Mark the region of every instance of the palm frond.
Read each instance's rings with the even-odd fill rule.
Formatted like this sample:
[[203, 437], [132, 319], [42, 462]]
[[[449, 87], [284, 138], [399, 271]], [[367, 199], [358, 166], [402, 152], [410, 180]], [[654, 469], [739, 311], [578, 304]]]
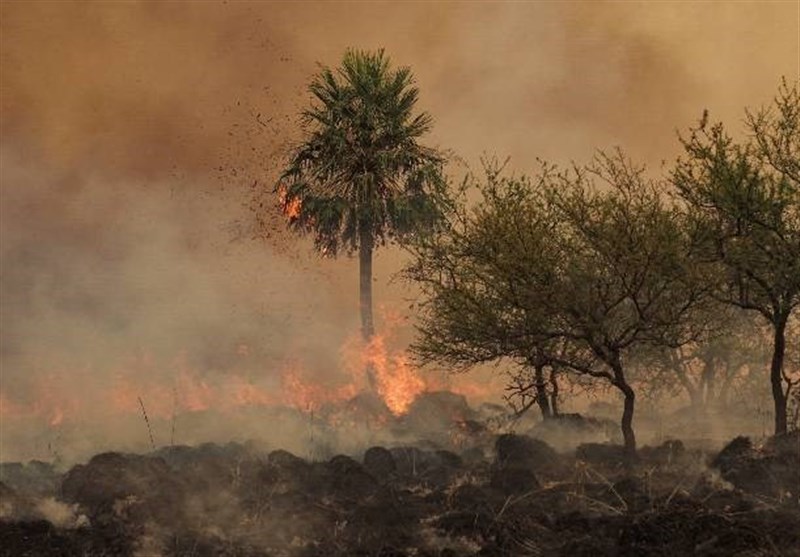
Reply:
[[342, 249], [351, 252], [357, 249], [361, 230], [368, 230], [374, 240], [400, 239], [418, 229], [434, 226], [440, 214], [439, 205], [446, 200], [446, 185], [442, 176], [445, 157], [438, 151], [420, 144], [418, 140], [431, 129], [433, 121], [428, 113], [413, 114], [419, 95], [409, 67], [393, 68], [383, 49], [376, 52], [348, 50], [336, 71], [323, 66], [308, 86], [313, 104], [301, 114], [305, 138], [294, 150], [279, 180], [285, 208], [300, 209], [290, 217], [290, 226], [303, 233], [314, 233], [317, 248], [332, 256]]

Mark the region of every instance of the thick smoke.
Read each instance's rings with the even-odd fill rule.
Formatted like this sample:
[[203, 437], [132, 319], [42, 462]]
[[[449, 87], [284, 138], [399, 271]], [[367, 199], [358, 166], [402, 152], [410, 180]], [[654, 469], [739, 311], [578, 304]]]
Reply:
[[[588, 158], [596, 147], [619, 145], [654, 166], [678, 153], [674, 130], [690, 125], [707, 106], [715, 116], [736, 123], [743, 107], [767, 103], [781, 77], [800, 74], [797, 6], [789, 3], [670, 4], [344, 4], [136, 2], [130, 3], [7, 2], [2, 5], [2, 203], [1, 210], [2, 300], [2, 460], [51, 456], [72, 414], [85, 420], [69, 434], [84, 443], [74, 454], [86, 454], [111, 441], [140, 448], [148, 442], [130, 393], [118, 394], [120, 382], [132, 383], [161, 425], [157, 442], [166, 443], [170, 407], [190, 405], [190, 389], [223, 390], [227, 372], [264, 392], [281, 390], [279, 371], [299, 358], [307, 378], [333, 390], [343, 382], [339, 349], [358, 327], [355, 263], [351, 260], [319, 261], [306, 242], [290, 237], [269, 202], [259, 228], [250, 209], [254, 191], [270, 191], [284, 150], [297, 136], [296, 115], [308, 100], [303, 87], [319, 62], [334, 65], [346, 47], [385, 48], [397, 63], [411, 65], [421, 88], [421, 105], [437, 119], [430, 143], [452, 151], [475, 167], [483, 152], [511, 156], [514, 169], [531, 170], [536, 156], [563, 161]], [[387, 280], [402, 262], [398, 250], [386, 249], [377, 257], [376, 300], [392, 308], [404, 307], [406, 291]], [[146, 398], [148, 383], [176, 384], [174, 400]], [[112, 403], [128, 407], [127, 418], [112, 428], [105, 413]], [[245, 425], [232, 420], [227, 427], [214, 422], [220, 439]], [[185, 371], [191, 371], [191, 384], [178, 392]]]

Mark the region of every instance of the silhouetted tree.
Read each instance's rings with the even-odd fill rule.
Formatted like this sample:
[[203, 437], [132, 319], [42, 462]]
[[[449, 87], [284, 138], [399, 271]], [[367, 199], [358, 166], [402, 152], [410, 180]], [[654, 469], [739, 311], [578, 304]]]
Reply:
[[619, 390], [625, 399], [621, 425], [628, 456], [635, 455], [636, 442], [633, 427], [635, 394], [626, 374], [627, 359], [641, 346], [680, 346], [699, 337], [705, 330], [705, 320], [701, 318], [706, 298], [706, 282], [692, 263], [691, 237], [677, 207], [666, 202], [657, 185], [647, 178], [619, 152], [610, 155], [600, 154], [590, 167], [561, 172], [546, 164], [537, 180], [504, 177], [491, 168], [481, 189], [482, 201], [471, 211], [462, 204], [451, 216], [448, 227], [439, 234], [424, 238], [413, 245], [414, 261], [406, 270], [406, 275], [420, 285], [423, 293], [419, 334], [412, 348], [422, 361], [466, 365], [506, 357], [523, 363], [537, 360], [606, 382]]
[[731, 389], [755, 368], [762, 366], [766, 356], [765, 349], [768, 342], [764, 335], [763, 327], [758, 327], [738, 310], [721, 306], [713, 327], [713, 334], [699, 342], [693, 342], [677, 348], [659, 347], [643, 350], [639, 353], [636, 364], [636, 382], [638, 389], [655, 401], [666, 395], [674, 396], [682, 393], [687, 396], [692, 410], [695, 414], [703, 414], [710, 410], [726, 410]]
[[750, 135], [743, 143], [736, 143], [727, 133], [721, 123], [710, 125], [706, 113], [700, 123], [683, 142], [686, 155], [677, 162], [671, 178], [688, 206], [701, 234], [707, 264], [716, 267], [718, 276], [716, 296], [720, 301], [759, 314], [773, 330], [770, 382], [774, 406], [774, 430], [776, 434], [787, 432], [787, 398], [794, 382], [784, 371], [787, 322], [800, 303], [800, 95], [797, 84], [791, 86], [784, 80], [772, 107], [755, 112], [746, 111], [747, 129]]

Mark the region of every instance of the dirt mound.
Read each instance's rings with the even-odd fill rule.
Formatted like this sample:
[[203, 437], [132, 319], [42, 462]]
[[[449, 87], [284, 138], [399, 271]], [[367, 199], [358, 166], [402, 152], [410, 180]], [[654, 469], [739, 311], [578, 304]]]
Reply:
[[0, 483], [0, 520], [5, 520], [29, 518], [35, 516], [33, 503], [29, 499], [12, 488], [1, 482]]
[[61, 494], [65, 501], [78, 504], [93, 522], [113, 522], [122, 517], [131, 522], [142, 523], [150, 519], [165, 524], [177, 524], [182, 520], [183, 509], [181, 502], [185, 494], [186, 487], [161, 458], [115, 453], [103, 453], [92, 458], [87, 465], [77, 465], [67, 473], [62, 483]]
[[427, 440], [440, 447], [461, 447], [474, 444], [480, 438], [484, 431], [478, 415], [468, 404], [465, 396], [447, 391], [435, 391], [422, 394], [416, 398], [409, 408], [406, 414], [396, 419], [391, 426], [392, 432], [397, 439], [404, 439], [416, 445], [422, 445], [422, 440]]
[[426, 431], [430, 429], [446, 429], [459, 422], [474, 420], [477, 416], [468, 403], [464, 396], [448, 391], [434, 391], [424, 393], [417, 397], [411, 405], [403, 419], [404, 423], [417, 431]]
[[740, 436], [729, 442], [711, 462], [711, 466], [719, 470], [722, 478], [744, 491], [776, 499], [780, 501], [788, 500], [800, 505], [800, 453], [796, 449], [794, 433], [789, 435], [771, 438], [762, 448], [756, 448], [748, 438]]
[[554, 467], [559, 467], [561, 463], [560, 457], [552, 447], [542, 440], [523, 435], [508, 434], [498, 436], [495, 443], [496, 466], [503, 468], [529, 468], [537, 472], [545, 471]]
[[558, 469], [561, 465], [561, 461], [557, 453], [544, 441], [525, 436], [510, 434], [505, 434], [498, 437], [495, 443], [495, 460], [492, 467], [490, 485], [505, 494], [519, 494], [539, 489], [540, 484], [537, 474], [551, 472]]
[[356, 502], [375, 494], [378, 488], [378, 482], [363, 466], [351, 457], [344, 455], [337, 455], [325, 463], [314, 465], [312, 469], [312, 478], [309, 484], [312, 494], [319, 496], [325, 496], [332, 497], [338, 500], [345, 500]]
[[327, 408], [323, 408], [322, 414], [336, 414], [340, 420], [343, 420], [348, 423], [359, 424], [384, 424], [389, 422], [393, 419], [393, 415], [383, 399], [375, 393], [371, 392], [363, 392], [358, 394], [349, 400], [341, 407]]
[[683, 443], [679, 440], [668, 440], [659, 445], [654, 447], [648, 446], [642, 447], [638, 452], [640, 458], [645, 461], [651, 464], [668, 465], [681, 461], [686, 456], [687, 452]]
[[610, 468], [617, 468], [623, 465], [625, 458], [625, 450], [622, 445], [603, 443], [586, 443], [578, 446], [575, 451], [576, 458], [597, 467]]
[[800, 548], [800, 521], [796, 515], [772, 511], [735, 515], [710, 512], [694, 505], [688, 505], [657, 512], [646, 513], [635, 517], [622, 530], [619, 540], [619, 555], [641, 555], [670, 557], [674, 555], [697, 555], [726, 557], [734, 555], [798, 555], [797, 551], [786, 554], [776, 548]]
[[374, 478], [380, 482], [384, 482], [388, 480], [390, 476], [396, 472], [397, 466], [393, 455], [387, 448], [376, 446], [368, 449], [365, 453], [363, 459], [363, 463], [365, 468]]
[[312, 468], [310, 464], [303, 459], [286, 450], [276, 450], [269, 453], [265, 464], [258, 473], [258, 484], [268, 485], [270, 490], [274, 493], [284, 493], [301, 490], [310, 477]]
[[771, 437], [765, 442], [764, 450], [774, 455], [789, 456], [800, 458], [800, 430], [797, 430], [783, 434]]
[[574, 413], [562, 414], [538, 423], [529, 433], [532, 436], [544, 440], [561, 452], [569, 452], [581, 444], [590, 443], [618, 443], [622, 441], [619, 423], [605, 418], [596, 418]]
[[758, 456], [751, 441], [748, 437], [740, 436], [735, 438], [726, 445], [723, 448], [714, 458], [711, 462], [711, 466], [718, 469], [724, 474], [732, 470], [739, 464], [744, 461], [754, 459]]
[[463, 461], [457, 454], [441, 449], [428, 450], [405, 446], [393, 448], [390, 452], [396, 464], [396, 475], [399, 481], [406, 483], [410, 481], [434, 488], [443, 488], [448, 485], [463, 467]]
[[27, 463], [11, 462], [0, 464], [0, 481], [13, 488], [31, 495], [44, 496], [53, 495], [57, 492], [60, 480], [60, 475], [52, 464], [36, 460], [32, 460]]
[[0, 556], [7, 557], [80, 556], [90, 557], [115, 556], [134, 556], [135, 544], [132, 538], [112, 533], [96, 527], [72, 529], [57, 528], [48, 521], [42, 520], [7, 522], [0, 519]]

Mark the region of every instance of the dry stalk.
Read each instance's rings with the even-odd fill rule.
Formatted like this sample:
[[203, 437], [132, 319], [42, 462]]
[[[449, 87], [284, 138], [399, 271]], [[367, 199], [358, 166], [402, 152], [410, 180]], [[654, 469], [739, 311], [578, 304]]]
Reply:
[[504, 513], [506, 509], [522, 501], [527, 498], [540, 493], [546, 491], [546, 489], [535, 489], [524, 493], [516, 497], [509, 495], [506, 499], [503, 505], [493, 519], [493, 523], [497, 522], [501, 518]]
[[509, 505], [510, 501], [512, 500], [512, 496], [510, 494], [506, 499], [502, 507], [498, 513], [494, 516], [493, 522], [497, 522], [501, 517], [503, 514], [505, 510]]
[[151, 444], [152, 450], [155, 450], [155, 445], [151, 425], [141, 396], [137, 397], [148, 431]]
[[610, 481], [603, 475], [589, 466], [586, 467], [587, 472], [589, 472], [593, 474], [604, 483], [620, 502], [624, 511], [628, 511], [628, 506], [626, 501], [624, 499], [619, 493]]
[[[174, 446], [176, 419], [178, 400], [177, 388], [173, 386], [173, 395], [174, 393], [173, 402], [173, 407], [171, 423], [170, 448]], [[152, 434], [151, 436], [151, 442], [152, 440]]]
[[585, 501], [600, 508], [602, 508], [618, 516], [624, 515], [628, 508], [621, 509], [617, 508], [612, 505], [585, 495], [575, 494], [578, 499]]
[[682, 486], [683, 482], [683, 479], [680, 479], [673, 489], [670, 494], [665, 501], [664, 505], [667, 509], [670, 505], [672, 500]]

